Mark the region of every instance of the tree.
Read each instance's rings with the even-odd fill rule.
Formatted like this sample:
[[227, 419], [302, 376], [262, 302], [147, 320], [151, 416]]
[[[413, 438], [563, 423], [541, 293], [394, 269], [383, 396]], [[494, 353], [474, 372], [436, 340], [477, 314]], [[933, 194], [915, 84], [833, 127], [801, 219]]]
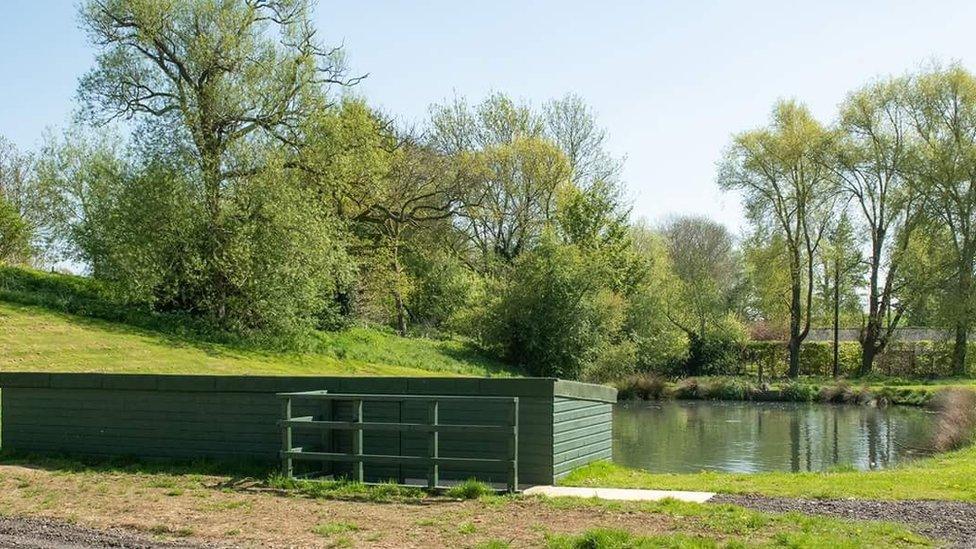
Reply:
[[854, 229], [845, 207], [835, 217], [825, 235], [824, 242], [818, 255], [822, 265], [820, 271], [822, 278], [820, 299], [823, 306], [824, 317], [829, 317], [833, 330], [833, 355], [832, 374], [835, 379], [839, 377], [839, 336], [842, 309], [849, 317], [861, 314], [861, 304], [856, 292], [862, 273], [860, 268], [863, 264], [860, 243], [854, 233]]
[[599, 181], [611, 185], [618, 182], [622, 164], [620, 160], [612, 157], [606, 150], [606, 131], [597, 124], [596, 116], [579, 95], [568, 94], [562, 98], [548, 102], [544, 107], [544, 117], [546, 128], [546, 133], [554, 144], [567, 156], [572, 179], [579, 187], [586, 188]]
[[[241, 221], [258, 212], [252, 207], [271, 205], [250, 194], [266, 183], [268, 174], [275, 173], [281, 182], [309, 186], [323, 176], [304, 170], [302, 160], [307, 145], [309, 122], [329, 106], [324, 93], [330, 84], [354, 84], [358, 79], [345, 79], [341, 50], [323, 47], [311, 22], [309, 0], [192, 0], [177, 4], [147, 0], [87, 0], [80, 7], [80, 20], [98, 51], [95, 68], [81, 79], [79, 93], [85, 118], [99, 124], [118, 118], [135, 119], [146, 144], [141, 154], [155, 158], [177, 157], [193, 191], [186, 195], [196, 203], [187, 213], [202, 216], [200, 230], [192, 232], [196, 249], [192, 256], [202, 261], [181, 293], [195, 296], [189, 309], [204, 312], [221, 324], [228, 323], [231, 304], [243, 304], [244, 287], [254, 282], [231, 269], [243, 266], [237, 253], [244, 253], [238, 230], [247, 230]], [[282, 189], [282, 196], [297, 197], [292, 189]], [[325, 226], [335, 225], [329, 219], [318, 219]]]
[[30, 254], [30, 242], [31, 232], [30, 227], [17, 210], [4, 196], [0, 194], [0, 264], [7, 263], [21, 263], [26, 261]]
[[[87, 247], [95, 276], [104, 273], [149, 300], [154, 307], [206, 316], [222, 328], [290, 330], [311, 323], [335, 293], [345, 265], [345, 244], [334, 198], [344, 173], [324, 173], [311, 149], [329, 141], [315, 132], [334, 110], [326, 95], [330, 84], [354, 84], [358, 79], [345, 79], [341, 50], [323, 48], [310, 21], [311, 4], [306, 0], [192, 0], [176, 4], [143, 0], [87, 0], [80, 7], [80, 20], [98, 51], [95, 67], [80, 81], [79, 92], [84, 118], [99, 125], [118, 118], [134, 120], [134, 145], [126, 151], [125, 173], [107, 195], [100, 217], [84, 215], [85, 222], [74, 227], [112, 226], [112, 232], [100, 234], [107, 247]], [[150, 229], [173, 239], [148, 247], [119, 236], [118, 227]], [[83, 193], [73, 193], [65, 205], [86, 204]], [[154, 207], [170, 216], [151, 215]], [[279, 291], [290, 283], [295, 291]]]
[[905, 293], [899, 279], [908, 244], [923, 215], [922, 201], [912, 181], [913, 158], [911, 138], [911, 119], [906, 107], [907, 82], [901, 78], [877, 82], [852, 93], [841, 106], [840, 123], [841, 137], [830, 162], [841, 183], [842, 192], [851, 198], [869, 242], [867, 261], [868, 268], [867, 309], [865, 323], [859, 338], [862, 352], [859, 374], [864, 375], [871, 371], [875, 357], [885, 349], [904, 314], [915, 297]]
[[726, 341], [712, 341], [719, 331], [719, 327], [727, 321], [732, 310], [742, 271], [732, 236], [724, 226], [707, 218], [695, 216], [681, 216], [672, 218], [665, 223], [661, 231], [677, 278], [677, 298], [667, 312], [668, 319], [677, 327], [686, 333], [690, 342], [690, 355], [688, 361], [688, 371], [690, 375], [697, 375], [715, 359], [720, 361], [731, 354], [732, 349], [721, 349], [730, 346]]
[[22, 153], [10, 142], [0, 135], [0, 261], [23, 262], [30, 260], [35, 251], [32, 245], [38, 224], [36, 191], [33, 176], [34, 160], [32, 155]]
[[965, 374], [968, 337], [974, 318], [974, 280], [976, 265], [976, 78], [960, 66], [954, 65], [944, 69], [936, 67], [914, 78], [909, 96], [912, 120], [919, 139], [918, 187], [930, 215], [948, 228], [951, 262], [948, 268], [951, 281], [949, 302], [953, 305], [950, 314], [954, 335], [952, 362], [954, 374]]
[[504, 95], [495, 94], [471, 109], [463, 99], [456, 99], [451, 103], [431, 107], [431, 144], [438, 152], [453, 158], [464, 182], [465, 191], [457, 217], [457, 226], [472, 249], [477, 269], [486, 272], [493, 270], [495, 264], [507, 265], [534, 245], [555, 215], [557, 190], [569, 181], [571, 173], [567, 158], [544, 134], [543, 120], [526, 105], [516, 103]]
[[801, 105], [791, 101], [780, 101], [774, 108], [769, 127], [736, 135], [720, 168], [719, 183], [723, 189], [741, 191], [745, 198], [748, 218], [755, 226], [766, 228], [766, 233], [780, 237], [787, 257], [790, 277], [789, 300], [789, 377], [796, 377], [799, 373], [799, 348], [809, 332], [812, 312], [816, 252], [821, 243], [836, 196], [833, 179], [823, 162], [831, 144], [831, 134]]
[[390, 136], [395, 147], [388, 159], [388, 172], [368, 185], [352, 188], [348, 194], [352, 220], [369, 225], [380, 250], [384, 251], [392, 277], [391, 292], [394, 300], [397, 332], [406, 335], [408, 313], [404, 296], [405, 276], [403, 260], [404, 247], [408, 246], [413, 233], [431, 229], [437, 224], [455, 216], [460, 206], [463, 190], [458, 174], [454, 171], [449, 159], [438, 153], [413, 135]]

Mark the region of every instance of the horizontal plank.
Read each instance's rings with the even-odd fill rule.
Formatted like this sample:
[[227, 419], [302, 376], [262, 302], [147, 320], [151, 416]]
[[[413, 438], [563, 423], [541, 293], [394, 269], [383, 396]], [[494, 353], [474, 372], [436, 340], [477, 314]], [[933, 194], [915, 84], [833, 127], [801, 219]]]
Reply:
[[481, 433], [514, 434], [516, 430], [515, 426], [487, 425], [440, 424], [436, 425], [413, 423], [360, 422], [327, 421], [315, 421], [310, 418], [297, 418], [290, 420], [280, 420], [278, 425], [310, 429], [362, 431], [391, 431], [428, 433], [432, 432], [445, 433], [451, 432], [464, 433]]
[[308, 392], [296, 392], [278, 393], [276, 396], [282, 399], [299, 399], [345, 401], [353, 402], [360, 401], [378, 401], [382, 402], [407, 401], [433, 402], [438, 401], [488, 402], [513, 403], [518, 401], [518, 397], [500, 396], [467, 396], [445, 395], [415, 395], [393, 394], [350, 394], [330, 393], [326, 391], [312, 391]]
[[510, 465], [512, 460], [504, 459], [471, 458], [449, 457], [435, 457], [369, 454], [360, 454], [360, 455], [341, 453], [311, 452], [295, 451], [282, 451], [280, 456], [298, 460], [356, 463], [361, 462], [368, 464], [412, 464], [429, 465], [433, 464], [444, 465]]

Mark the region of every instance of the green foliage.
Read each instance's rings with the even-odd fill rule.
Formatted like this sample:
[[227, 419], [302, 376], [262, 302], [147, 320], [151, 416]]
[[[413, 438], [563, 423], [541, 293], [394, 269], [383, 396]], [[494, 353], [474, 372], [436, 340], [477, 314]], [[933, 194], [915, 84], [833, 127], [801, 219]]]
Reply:
[[485, 483], [474, 479], [469, 479], [448, 488], [445, 492], [444, 496], [454, 499], [468, 500], [481, 498], [481, 497], [494, 494], [496, 492], [492, 488]]
[[26, 261], [30, 254], [31, 229], [27, 221], [22, 218], [18, 210], [0, 194], [0, 264], [7, 263], [20, 263]]
[[613, 324], [619, 320], [616, 311], [602, 307], [611, 303], [610, 297], [600, 293], [600, 273], [595, 270], [581, 251], [573, 245], [561, 245], [550, 236], [516, 262], [493, 314], [493, 324], [490, 343], [500, 349], [507, 359], [522, 366], [533, 375], [578, 378], [594, 359], [596, 352], [619, 327]]
[[742, 348], [745, 342], [745, 332], [734, 317], [729, 316], [724, 319], [712, 322], [709, 330], [702, 334], [692, 333], [689, 339], [689, 353], [683, 369], [686, 375], [737, 375], [742, 373]]
[[797, 402], [814, 402], [820, 395], [820, 389], [818, 386], [792, 381], [782, 385], [780, 389], [781, 395], [783, 400]]

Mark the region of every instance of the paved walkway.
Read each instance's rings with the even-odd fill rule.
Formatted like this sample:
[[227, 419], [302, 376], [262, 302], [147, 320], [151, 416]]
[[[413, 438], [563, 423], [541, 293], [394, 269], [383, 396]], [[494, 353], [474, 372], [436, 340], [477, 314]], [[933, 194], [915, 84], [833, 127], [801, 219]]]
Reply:
[[703, 503], [711, 499], [716, 493], [704, 492], [630, 489], [568, 487], [556, 486], [535, 486], [523, 491], [527, 495], [542, 495], [550, 497], [570, 497], [595, 498], [609, 500], [632, 501], [659, 501], [665, 499], [672, 499], [689, 502]]

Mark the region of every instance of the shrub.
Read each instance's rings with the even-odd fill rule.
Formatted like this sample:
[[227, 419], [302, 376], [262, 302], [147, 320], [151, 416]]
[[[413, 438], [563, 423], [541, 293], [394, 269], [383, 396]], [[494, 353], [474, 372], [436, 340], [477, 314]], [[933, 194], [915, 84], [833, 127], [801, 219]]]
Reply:
[[510, 363], [523, 365], [530, 375], [577, 379], [594, 363], [599, 350], [608, 348], [621, 333], [627, 303], [618, 295], [606, 289], [600, 270], [579, 247], [559, 243], [555, 238], [547, 235], [533, 251], [521, 255], [511, 269], [501, 296], [488, 319], [487, 346], [499, 350]]
[[675, 398], [680, 399], [691, 399], [700, 398], [700, 392], [699, 381], [695, 378], [688, 378], [682, 380], [675, 385], [670, 394]]
[[801, 402], [811, 402], [816, 400], [820, 392], [819, 386], [794, 382], [790, 382], [781, 386], [781, 395], [783, 400]]
[[759, 393], [760, 389], [749, 382], [745, 380], [736, 378], [714, 378], [698, 385], [697, 393], [702, 398], [717, 400], [751, 400]]
[[622, 400], [657, 400], [667, 396], [667, 389], [668, 385], [666, 380], [654, 374], [638, 374], [632, 375], [617, 383], [618, 398]]

